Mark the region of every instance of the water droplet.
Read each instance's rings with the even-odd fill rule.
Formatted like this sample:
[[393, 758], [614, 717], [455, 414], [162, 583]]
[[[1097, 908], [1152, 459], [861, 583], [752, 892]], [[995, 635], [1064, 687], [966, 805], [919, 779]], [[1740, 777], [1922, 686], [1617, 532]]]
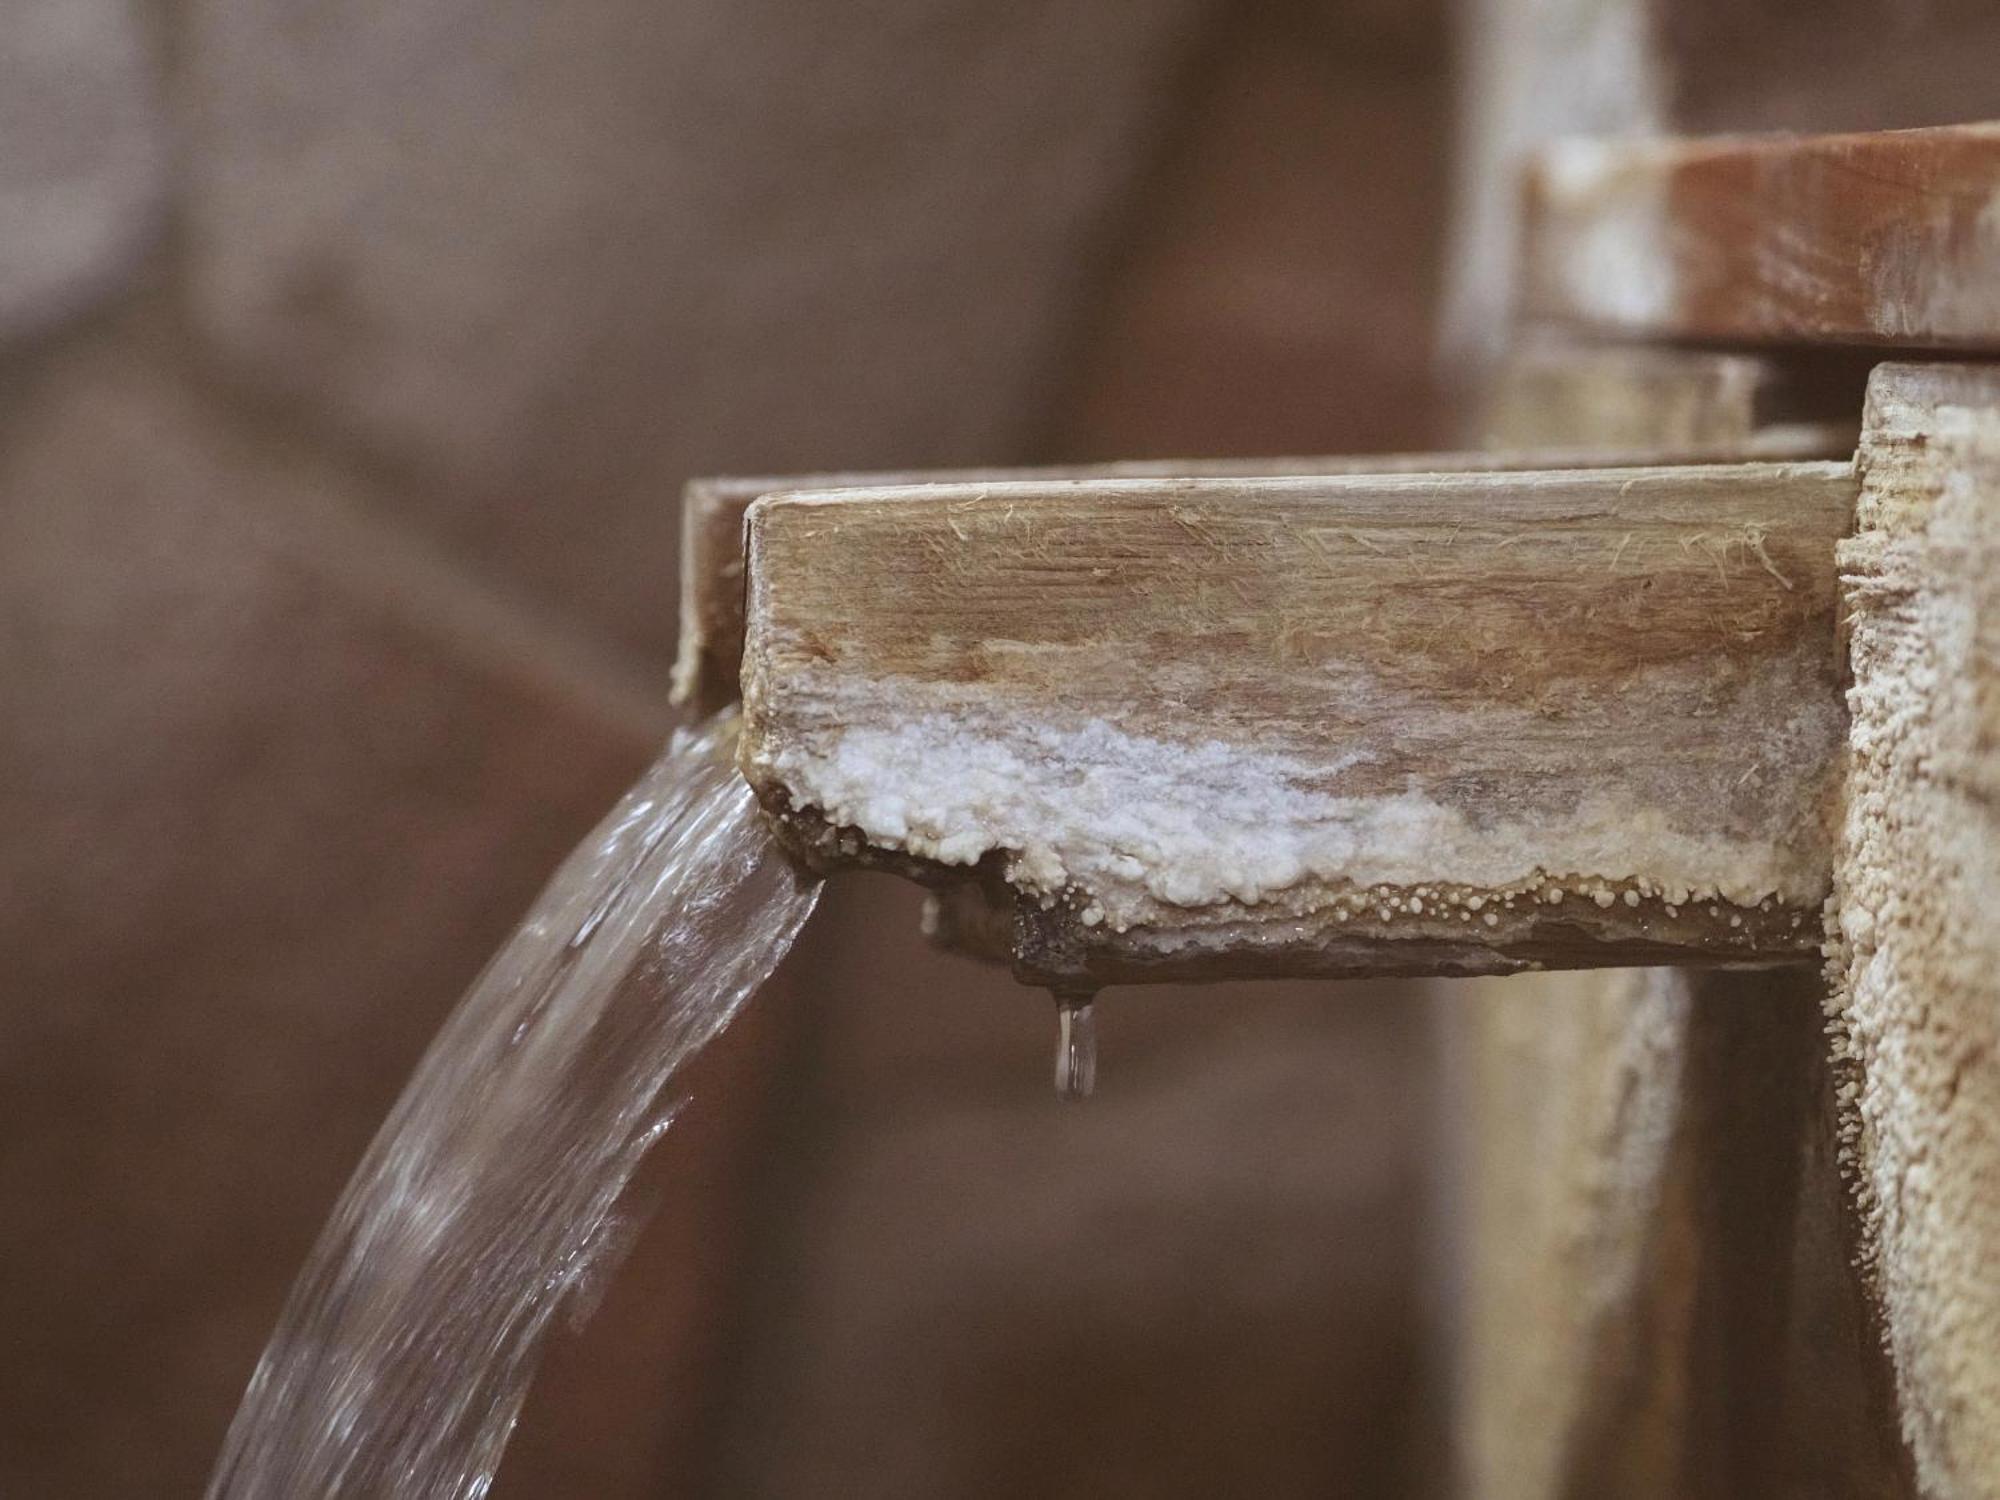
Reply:
[[1095, 1082], [1097, 1055], [1093, 1004], [1094, 992], [1056, 994], [1058, 1014], [1058, 1033], [1054, 1075], [1057, 1097], [1066, 1102], [1080, 1102], [1091, 1096]]

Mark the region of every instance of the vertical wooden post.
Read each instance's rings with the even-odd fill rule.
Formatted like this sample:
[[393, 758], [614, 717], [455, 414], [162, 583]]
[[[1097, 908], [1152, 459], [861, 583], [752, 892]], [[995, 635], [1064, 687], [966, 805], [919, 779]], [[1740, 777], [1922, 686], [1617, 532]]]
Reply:
[[1875, 372], [1865, 417], [1859, 531], [1841, 550], [1853, 669], [1850, 791], [1835, 870], [1839, 934], [1830, 963], [1836, 1055], [1843, 1072], [1844, 1153], [1860, 1195], [1868, 1272], [1882, 1305], [1903, 1423], [1924, 1494], [1952, 1499], [2000, 1494], [2000, 367], [1887, 365]]

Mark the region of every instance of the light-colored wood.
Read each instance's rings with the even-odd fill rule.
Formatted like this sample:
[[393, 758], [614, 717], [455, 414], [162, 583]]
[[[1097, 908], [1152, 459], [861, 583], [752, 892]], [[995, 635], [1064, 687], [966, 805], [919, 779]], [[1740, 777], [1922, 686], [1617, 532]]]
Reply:
[[[1573, 453], [1651, 451], [1667, 455], [1691, 452], [1738, 460], [1787, 456], [1844, 457], [1852, 454], [1858, 434], [1861, 370], [1834, 372], [1847, 378], [1835, 382], [1767, 356], [1699, 350], [1584, 344], [1545, 339], [1511, 350], [1496, 368], [1484, 415], [1483, 442], [1499, 451], [1561, 448]], [[1802, 417], [1837, 410], [1842, 420], [1807, 424]], [[1819, 453], [1781, 452], [1817, 443]]]
[[[1637, 414], [1622, 425], [1629, 441], [1518, 441], [1496, 452], [1394, 454], [1147, 461], [1064, 467], [699, 478], [683, 490], [679, 645], [672, 699], [707, 714], [736, 700], [743, 644], [743, 515], [753, 500], [770, 493], [898, 487], [922, 483], [1007, 483], [1122, 478], [1232, 477], [1457, 471], [1563, 469], [1587, 466], [1642, 466], [1763, 459], [1777, 461], [1845, 458], [1853, 453], [1853, 425], [1763, 422], [1742, 376], [1698, 374], [1684, 361], [1671, 393], [1662, 385], [1658, 395], [1679, 414], [1650, 426]], [[1713, 416], [1700, 435], [1687, 417], [1691, 408]], [[1761, 375], [1754, 383], [1761, 390], [1771, 379]], [[1751, 362], [1732, 360], [1732, 371]]]
[[1522, 309], [1530, 319], [1623, 335], [1736, 343], [1823, 343], [2000, 349], [2000, 124], [1841, 136], [1562, 142], [1543, 149], [1530, 174]]
[[[671, 701], [708, 714], [736, 700], [743, 641], [743, 516], [752, 502], [768, 493], [897, 487], [926, 483], [1017, 482], [1126, 478], [1217, 477], [1354, 472], [1371, 467], [1408, 468], [1408, 459], [1387, 455], [1371, 459], [1292, 457], [1119, 462], [1091, 465], [857, 473], [837, 472], [783, 476], [716, 476], [691, 479], [682, 491], [680, 630]], [[1832, 456], [1817, 452], [1793, 456]]]
[[[1456, 1428], [1462, 1493], [1500, 1500], [1555, 1500], [1584, 1494], [1573, 1476], [1583, 1450], [1607, 1447], [1605, 1429], [1618, 1425], [1630, 1457], [1617, 1468], [1621, 1497], [1675, 1496], [1673, 1460], [1685, 1414], [1693, 1253], [1673, 1182], [1685, 1159], [1685, 1086], [1693, 995], [1685, 973], [1654, 968], [1484, 980], [1439, 998], [1453, 1064], [1449, 1100], [1455, 1111], [1463, 1295], [1456, 1341], [1460, 1380]], [[1625, 1409], [1622, 1425], [1596, 1414], [1611, 1404]]]
[[1741, 1496], [1846, 1496], [1896, 1500], [1913, 1495], [1866, 1299], [1851, 1266], [1852, 1242], [1831, 1142], [1833, 1107], [1816, 974], [1803, 965], [1760, 971], [1646, 969], [1482, 980], [1439, 997], [1455, 1055], [1450, 1097], [1460, 1108], [1461, 1227], [1468, 1243], [1459, 1326], [1461, 1490], [1487, 1500], [1732, 1500]]
[[1837, 1056], [1845, 1069], [1846, 1151], [1856, 1178], [1872, 1276], [1883, 1303], [1904, 1428], [1924, 1494], [1942, 1499], [2000, 1494], [2000, 367], [1883, 366], [1870, 384], [1858, 535], [1839, 550], [1851, 632], [1852, 773], [1835, 875], [1839, 934], [1830, 963]]
[[1554, 472], [934, 486], [769, 496], [750, 509], [745, 772], [816, 859], [897, 864], [935, 880], [974, 879], [1015, 892], [1014, 957], [1026, 974], [1107, 982], [1211, 973], [1510, 972], [1524, 967], [1678, 960], [1760, 960], [1811, 952], [1828, 877], [1830, 800], [1844, 730], [1834, 640], [1832, 549], [1852, 513], [1852, 467], [1827, 463]]

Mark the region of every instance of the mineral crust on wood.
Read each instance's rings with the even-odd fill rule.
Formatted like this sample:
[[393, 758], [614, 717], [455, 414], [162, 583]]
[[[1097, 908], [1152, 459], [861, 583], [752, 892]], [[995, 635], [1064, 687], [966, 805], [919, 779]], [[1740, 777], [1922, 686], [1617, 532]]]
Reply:
[[1654, 961], [1768, 961], [1812, 951], [1829, 878], [1831, 799], [1846, 724], [1838, 684], [1832, 553], [1850, 518], [1856, 480], [1846, 463], [1765, 464], [1612, 470], [933, 485], [772, 495], [749, 510], [744, 769], [803, 851], [824, 863], [875, 863], [1016, 895], [1009, 946], [1028, 975], [1113, 980], [1233, 973], [1505, 972], [1524, 967]]
[[1831, 1011], [1847, 1121], [1846, 1149], [1860, 1199], [1869, 1269], [1881, 1304], [1903, 1426], [1923, 1495], [1941, 1500], [2000, 1494], [2000, 435], [2000, 367], [1883, 365], [1869, 385], [1858, 534], [1839, 549], [1843, 590], [1851, 617], [1852, 773], [1837, 858]]

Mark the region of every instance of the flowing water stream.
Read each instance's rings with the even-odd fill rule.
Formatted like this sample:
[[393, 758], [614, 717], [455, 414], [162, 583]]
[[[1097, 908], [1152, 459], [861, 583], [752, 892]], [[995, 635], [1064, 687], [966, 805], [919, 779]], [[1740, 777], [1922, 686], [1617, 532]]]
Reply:
[[671, 1119], [660, 1098], [676, 1071], [723, 1028], [777, 964], [812, 910], [818, 888], [783, 859], [732, 764], [733, 731], [713, 721], [683, 733], [565, 863], [444, 1025], [343, 1194], [297, 1282], [233, 1422], [208, 1493], [212, 1500], [314, 1500], [331, 1495], [453, 1500], [487, 1493], [553, 1317], [604, 1272], [619, 1243], [617, 1201], [640, 1159]]

